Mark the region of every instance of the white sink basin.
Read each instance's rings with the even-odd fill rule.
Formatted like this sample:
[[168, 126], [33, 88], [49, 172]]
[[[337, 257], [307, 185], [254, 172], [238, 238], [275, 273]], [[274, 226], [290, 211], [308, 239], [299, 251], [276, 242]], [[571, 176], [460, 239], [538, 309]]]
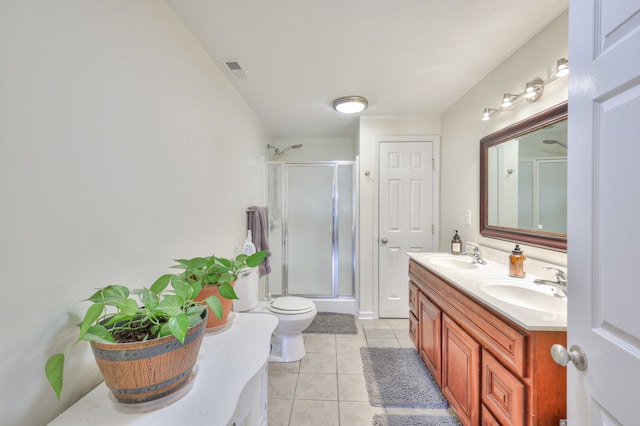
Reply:
[[477, 269], [479, 265], [474, 262], [473, 258], [467, 256], [459, 255], [448, 255], [436, 255], [428, 256], [425, 260], [426, 262], [436, 266], [439, 266], [456, 269]]
[[546, 285], [537, 285], [529, 281], [525, 281], [517, 279], [501, 278], [484, 279], [474, 282], [473, 286], [483, 293], [497, 300], [514, 305], [519, 307], [538, 311], [558, 315], [566, 315], [567, 309], [567, 302], [566, 298], [561, 298], [554, 295], [554, 289]]

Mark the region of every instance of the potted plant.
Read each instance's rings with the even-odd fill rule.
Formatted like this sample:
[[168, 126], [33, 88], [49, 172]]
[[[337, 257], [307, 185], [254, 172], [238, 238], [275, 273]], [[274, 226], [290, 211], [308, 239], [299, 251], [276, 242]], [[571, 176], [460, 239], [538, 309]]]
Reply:
[[[217, 297], [208, 297], [202, 302], [194, 301], [201, 289], [199, 281], [182, 280], [175, 274], [166, 274], [157, 279], [150, 288], [132, 290], [122, 285], [111, 285], [100, 289], [87, 299], [92, 303], [87, 310], [81, 323], [78, 337], [71, 346], [83, 340], [90, 342], [95, 358], [107, 386], [118, 401], [126, 403], [148, 402], [180, 390], [189, 381], [204, 334], [208, 305], [215, 312], [219, 303]], [[46, 375], [59, 400], [63, 384], [63, 374], [65, 358], [64, 351], [49, 357], [45, 367]]]
[[213, 255], [208, 257], [198, 257], [190, 259], [175, 259], [178, 264], [173, 268], [184, 269], [182, 273], [178, 274], [174, 279], [189, 285], [201, 286], [202, 290], [195, 300], [209, 300], [208, 305], [211, 311], [207, 320], [207, 329], [214, 329], [225, 324], [232, 307], [233, 300], [238, 298], [234, 289], [234, 285], [240, 273], [244, 270], [258, 266], [265, 260], [269, 250], [264, 250], [250, 255], [240, 254], [233, 258], [227, 258], [217, 257]]

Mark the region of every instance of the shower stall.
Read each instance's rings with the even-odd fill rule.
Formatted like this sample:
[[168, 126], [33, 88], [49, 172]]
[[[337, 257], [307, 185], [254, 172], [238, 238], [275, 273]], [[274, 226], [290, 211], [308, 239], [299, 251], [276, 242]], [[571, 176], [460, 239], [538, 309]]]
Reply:
[[313, 299], [320, 310], [355, 313], [354, 301], [356, 277], [355, 259], [356, 217], [356, 162], [350, 161], [285, 163], [271, 160], [267, 165], [267, 187], [269, 218], [269, 237], [271, 252], [270, 262], [272, 270], [267, 279], [267, 292], [273, 297], [285, 295], [296, 295]]

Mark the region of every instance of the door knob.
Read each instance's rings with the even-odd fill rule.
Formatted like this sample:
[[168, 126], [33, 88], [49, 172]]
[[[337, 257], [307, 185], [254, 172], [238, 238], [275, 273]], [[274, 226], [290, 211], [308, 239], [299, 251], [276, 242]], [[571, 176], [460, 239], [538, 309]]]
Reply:
[[388, 239], [386, 238], [382, 238], [381, 241], [382, 244], [386, 244], [388, 243]]
[[568, 350], [563, 346], [559, 344], [554, 344], [551, 349], [551, 356], [556, 363], [562, 366], [566, 366], [569, 362], [573, 362], [574, 365], [578, 370], [583, 371], [587, 369], [587, 360], [586, 355], [581, 347], [574, 345]]

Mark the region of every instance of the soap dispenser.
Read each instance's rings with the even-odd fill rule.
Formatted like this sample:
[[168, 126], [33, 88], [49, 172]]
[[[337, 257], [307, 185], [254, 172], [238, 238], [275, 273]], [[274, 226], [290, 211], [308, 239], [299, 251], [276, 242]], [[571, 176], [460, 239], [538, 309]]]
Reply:
[[524, 261], [526, 258], [518, 244], [516, 244], [514, 249], [509, 257], [509, 275], [512, 277], [523, 278], [527, 275], [524, 269]]
[[451, 242], [451, 253], [454, 254], [461, 254], [462, 252], [462, 241], [459, 235], [457, 230], [455, 230], [455, 234]]

